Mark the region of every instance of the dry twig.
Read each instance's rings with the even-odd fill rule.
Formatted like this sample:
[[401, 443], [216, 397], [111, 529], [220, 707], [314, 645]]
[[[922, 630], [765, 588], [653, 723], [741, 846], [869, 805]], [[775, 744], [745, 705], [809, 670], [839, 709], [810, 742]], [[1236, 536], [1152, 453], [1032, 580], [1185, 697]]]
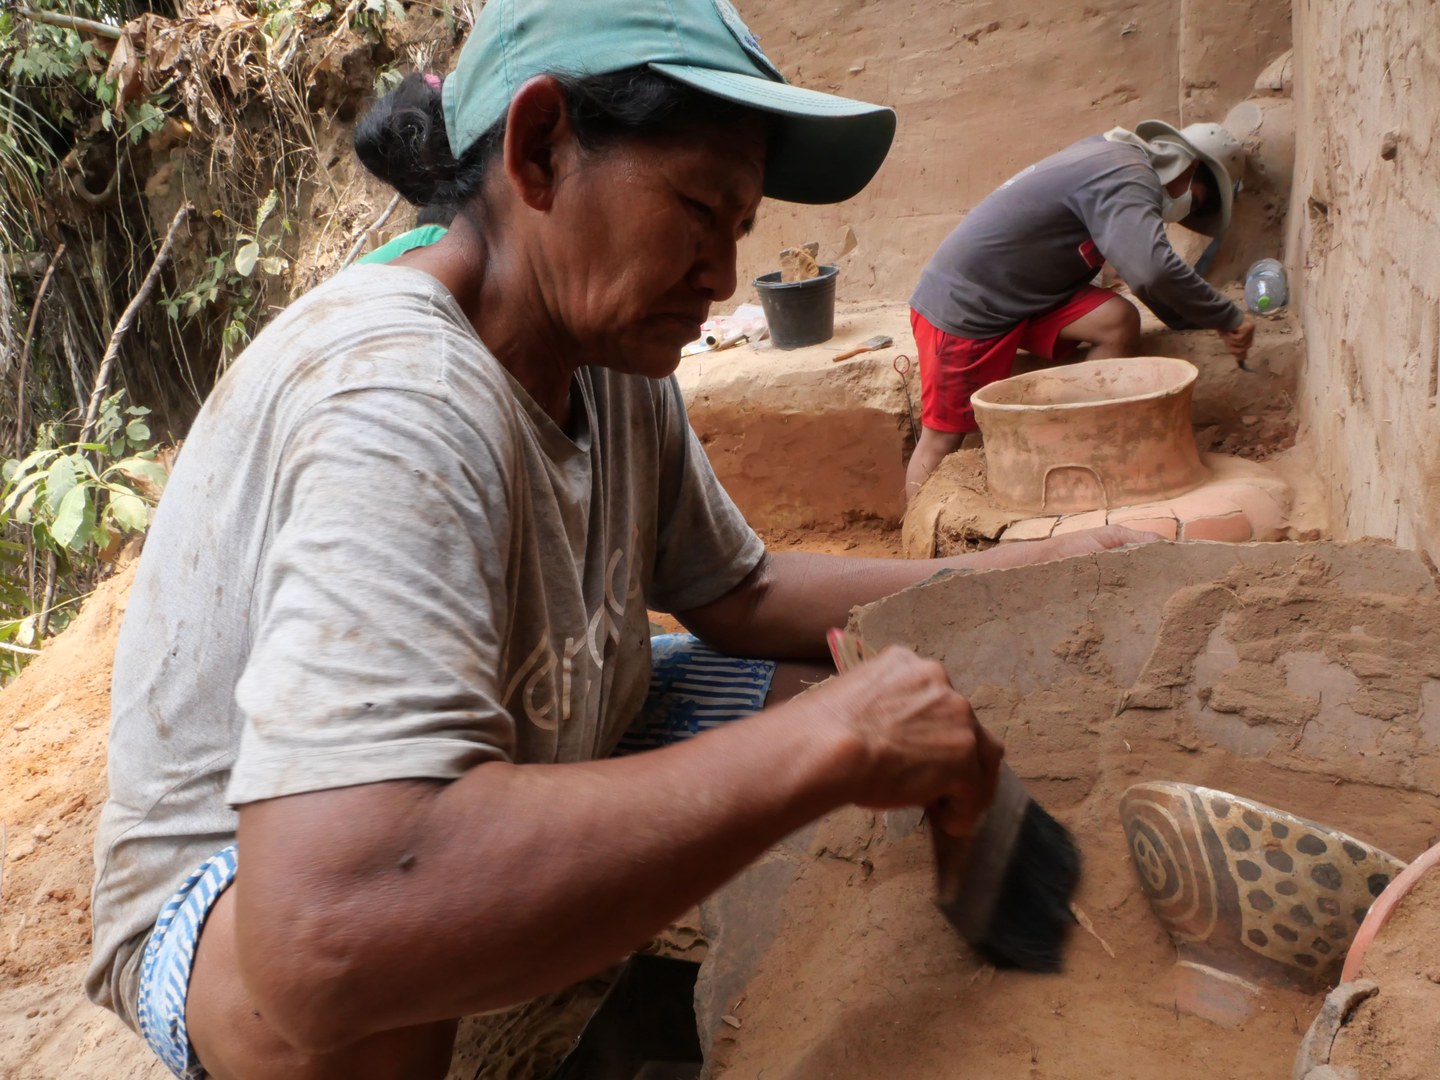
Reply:
[[89, 33], [115, 40], [122, 38], [122, 28], [104, 23], [58, 12], [32, 9], [26, 6], [20, 6], [15, 9], [18, 14], [31, 20]]
[[108, 388], [111, 370], [118, 355], [121, 342], [132, 325], [139, 310], [148, 302], [156, 287], [161, 272], [169, 260], [177, 233], [193, 211], [193, 206], [187, 203], [178, 210], [167, 229], [163, 242], [140, 288], [122, 313], [113, 330], [90, 396], [78, 441], [82, 443], [88, 442], [97, 419], [101, 403]]
[[400, 203], [401, 195], [397, 192], [379, 217], [358, 236], [341, 265], [341, 269], [348, 267], [358, 255], [367, 237], [379, 229], [383, 227]]
[[25, 393], [30, 353], [40, 308], [56, 268], [66, 249], [65, 243], [61, 243], [51, 260], [38, 289], [27, 326], [16, 376], [16, 420], [14, 457], [23, 455], [25, 430]]
[[1116, 959], [1116, 953], [1107, 941], [1099, 935], [1087, 914], [1075, 904], [1071, 903], [1070, 909], [1077, 922], [1085, 932], [1094, 937], [1111, 959]]

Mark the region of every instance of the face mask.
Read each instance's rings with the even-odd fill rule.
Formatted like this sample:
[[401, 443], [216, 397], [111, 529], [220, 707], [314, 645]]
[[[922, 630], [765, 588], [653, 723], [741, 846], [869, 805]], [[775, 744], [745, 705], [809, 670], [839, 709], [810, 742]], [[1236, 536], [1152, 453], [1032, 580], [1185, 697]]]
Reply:
[[1167, 193], [1162, 191], [1162, 219], [1167, 222], [1178, 222], [1190, 215], [1192, 208], [1192, 189], [1187, 188], [1179, 198], [1172, 199]]

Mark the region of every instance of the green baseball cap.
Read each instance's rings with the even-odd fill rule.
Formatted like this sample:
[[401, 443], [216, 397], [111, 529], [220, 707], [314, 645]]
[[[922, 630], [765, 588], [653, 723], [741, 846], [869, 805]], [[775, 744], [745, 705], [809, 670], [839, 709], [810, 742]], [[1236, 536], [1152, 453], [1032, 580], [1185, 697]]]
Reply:
[[541, 74], [600, 75], [642, 66], [707, 94], [769, 114], [773, 131], [763, 193], [774, 199], [819, 205], [847, 200], [865, 187], [880, 167], [893, 140], [896, 118], [891, 109], [791, 86], [763, 51], [729, 0], [487, 0], [441, 91], [450, 146], [457, 158], [504, 117], [517, 91], [527, 80]]

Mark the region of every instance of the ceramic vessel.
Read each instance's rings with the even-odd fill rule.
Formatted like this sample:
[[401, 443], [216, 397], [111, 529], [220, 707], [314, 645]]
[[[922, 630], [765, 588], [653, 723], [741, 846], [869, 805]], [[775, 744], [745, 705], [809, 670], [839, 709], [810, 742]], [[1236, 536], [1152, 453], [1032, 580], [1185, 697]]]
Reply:
[[1403, 861], [1327, 826], [1225, 792], [1180, 783], [1160, 782], [1131, 786], [1121, 799], [1121, 818], [1143, 892], [1178, 948], [1181, 959], [1245, 978], [1309, 988], [1333, 985], [1351, 943], [1372, 904], [1404, 867]]
[[999, 503], [1013, 509], [1056, 514], [1133, 505], [1169, 498], [1197, 487], [1210, 476], [1199, 459], [1191, 422], [1191, 401], [1198, 370], [1186, 360], [1159, 357], [1137, 357], [1083, 362], [1024, 374], [990, 384], [974, 394], [971, 401], [984, 438], [988, 487]]
[[1440, 864], [1440, 845], [1436, 845], [1423, 853], [1405, 868], [1385, 889], [1370, 908], [1349, 949], [1341, 976], [1341, 982], [1348, 982], [1358, 977], [1368, 947], [1401, 903], [1424, 876]]

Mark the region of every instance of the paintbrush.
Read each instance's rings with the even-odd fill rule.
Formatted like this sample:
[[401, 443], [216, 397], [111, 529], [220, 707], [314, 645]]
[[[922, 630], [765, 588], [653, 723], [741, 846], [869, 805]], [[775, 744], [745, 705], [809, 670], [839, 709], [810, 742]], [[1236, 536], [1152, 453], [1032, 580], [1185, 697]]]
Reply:
[[833, 357], [831, 362], [840, 362], [862, 354], [868, 352], [890, 347], [893, 343], [893, 337], [886, 335], [877, 335], [865, 340], [859, 345]]
[[[1032, 798], [1010, 768], [1002, 762], [995, 797], [972, 837], [950, 836], [932, 818], [931, 829], [937, 872], [937, 906], [966, 941], [995, 966], [1047, 972], [1060, 970], [1069, 929], [1076, 922], [1070, 906], [1080, 873], [1080, 853], [1070, 833]], [[859, 636], [834, 628], [829, 633], [830, 648], [838, 670], [844, 673], [869, 658]]]

